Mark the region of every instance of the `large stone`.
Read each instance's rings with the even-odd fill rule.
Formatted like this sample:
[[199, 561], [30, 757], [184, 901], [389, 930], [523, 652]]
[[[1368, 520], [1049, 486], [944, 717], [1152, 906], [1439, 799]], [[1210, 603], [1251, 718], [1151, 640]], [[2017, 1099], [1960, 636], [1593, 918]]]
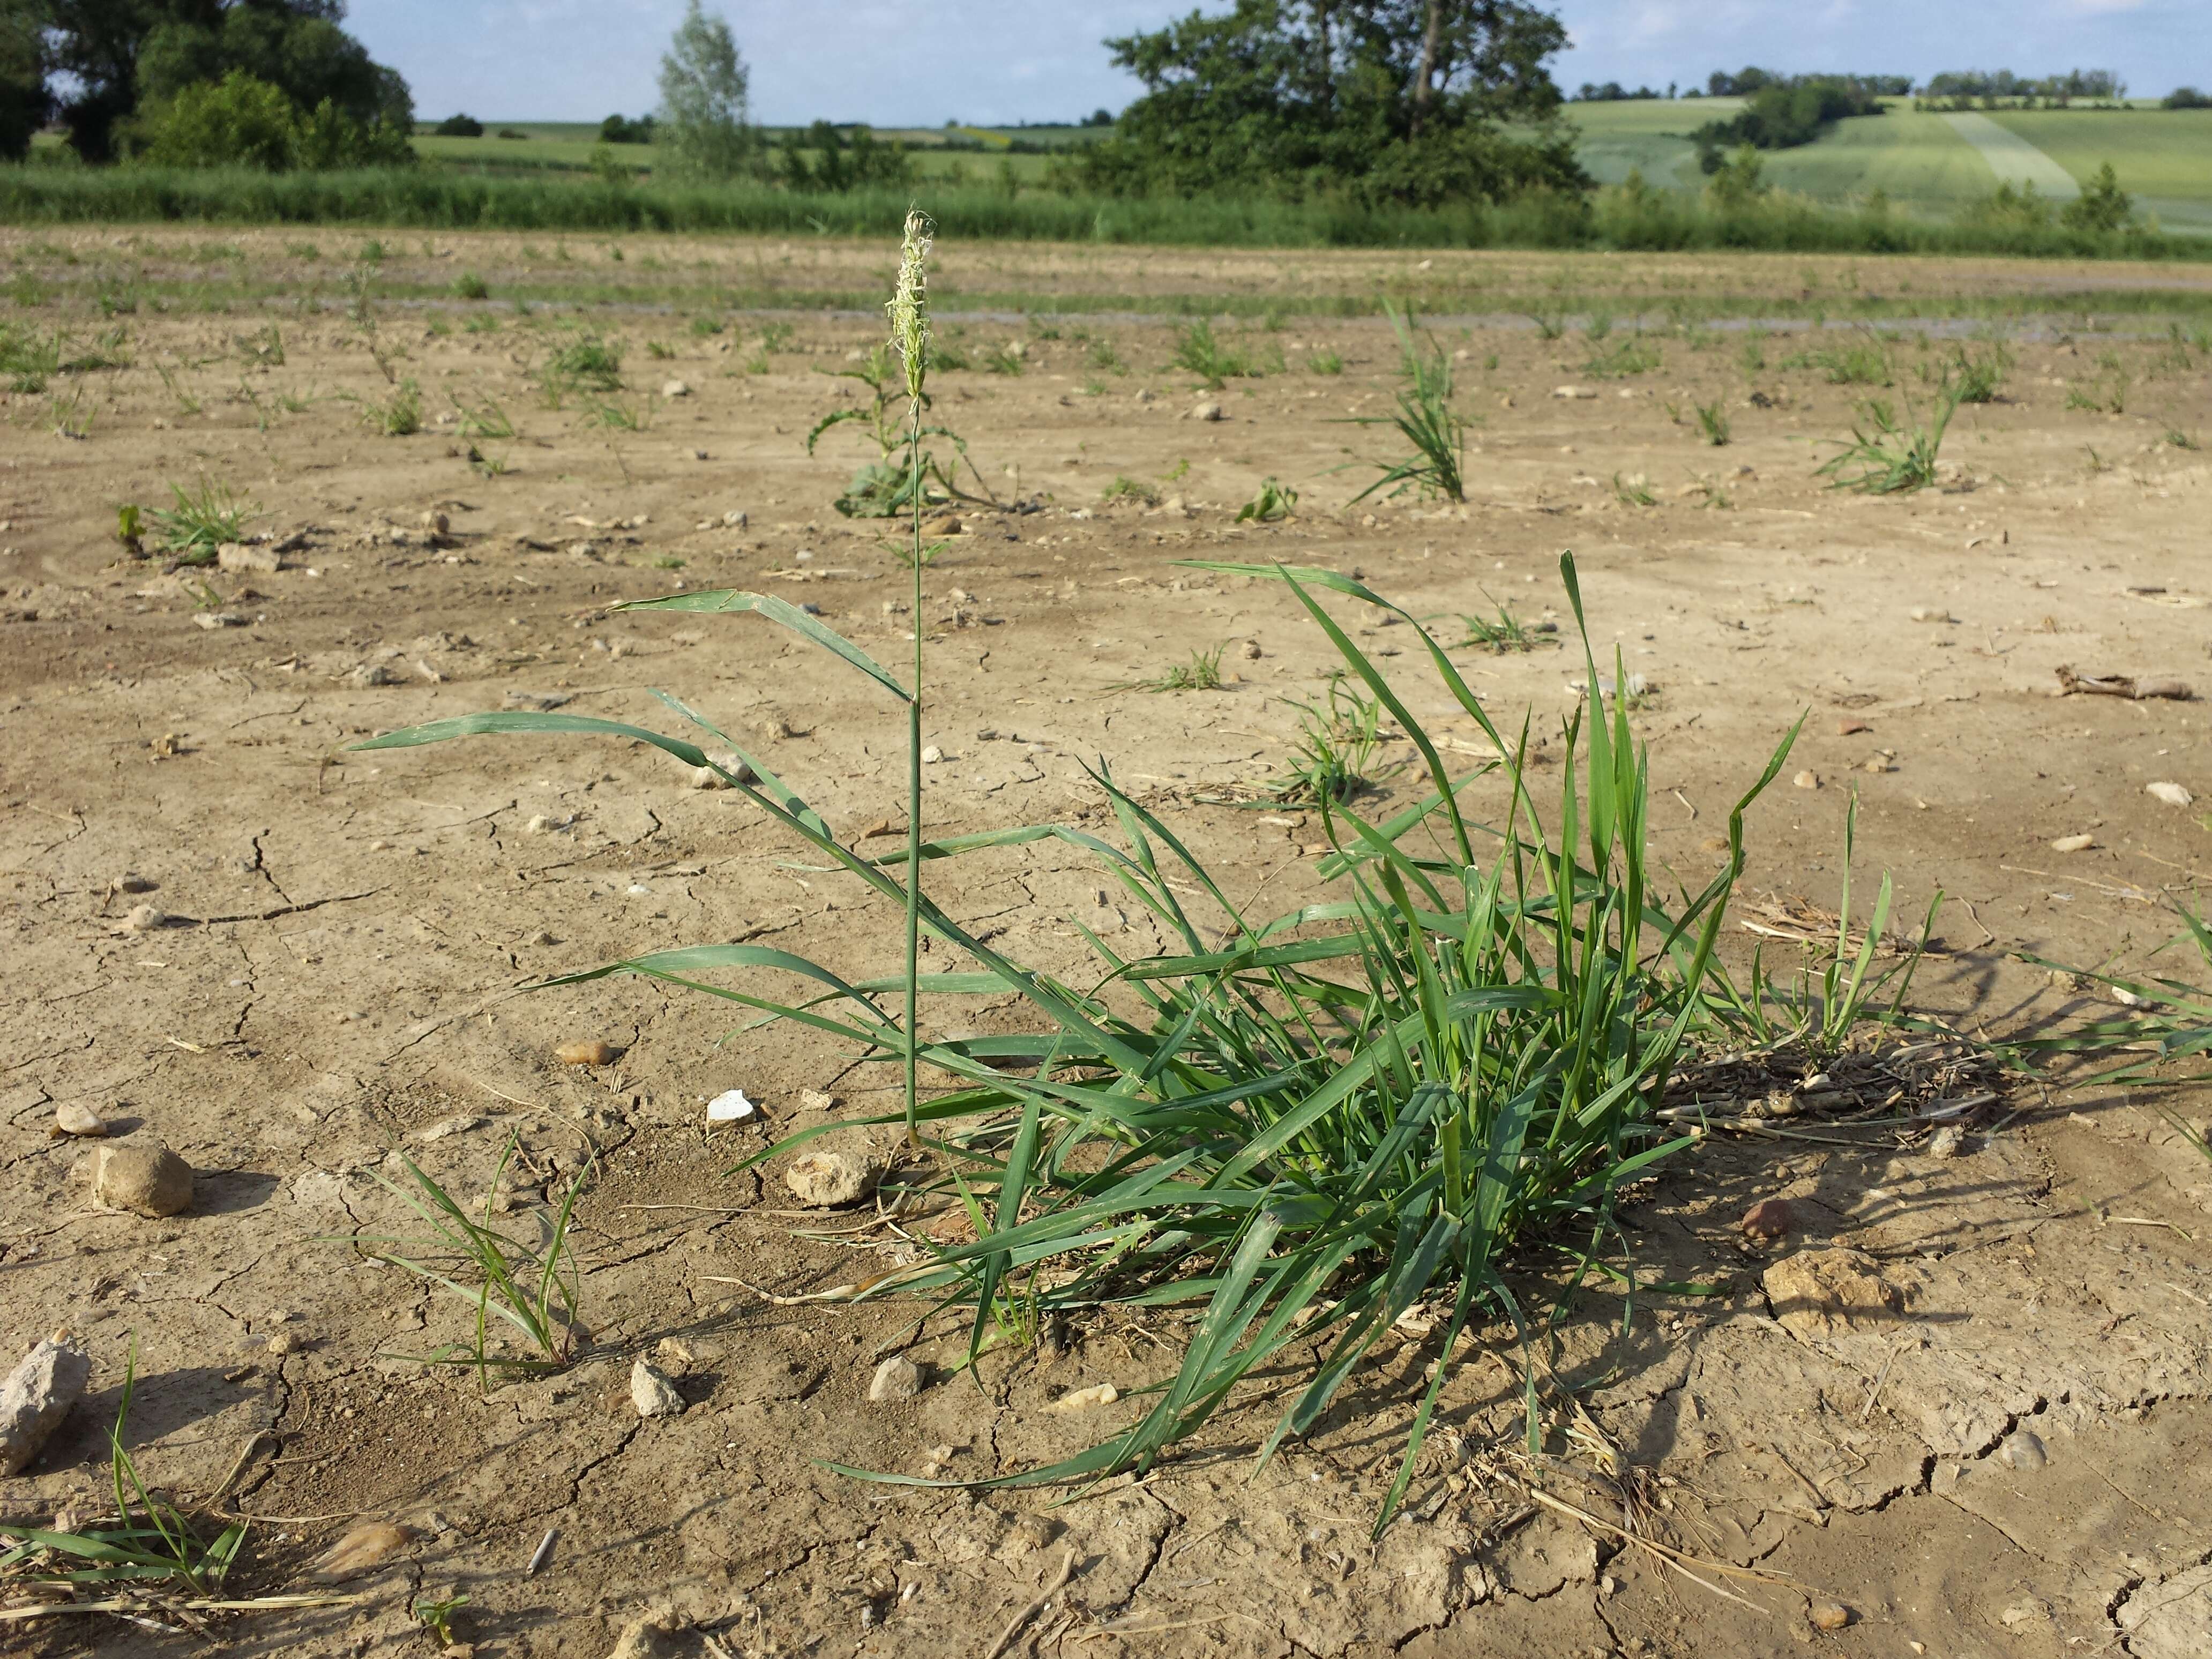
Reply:
[[85, 1389], [89, 1374], [88, 1357], [81, 1348], [58, 1337], [40, 1341], [0, 1385], [0, 1476], [13, 1476], [30, 1464]]
[[94, 1154], [93, 1188], [94, 1196], [103, 1203], [153, 1218], [173, 1216], [190, 1207], [194, 1195], [194, 1172], [175, 1152], [161, 1146], [124, 1145], [101, 1147]]

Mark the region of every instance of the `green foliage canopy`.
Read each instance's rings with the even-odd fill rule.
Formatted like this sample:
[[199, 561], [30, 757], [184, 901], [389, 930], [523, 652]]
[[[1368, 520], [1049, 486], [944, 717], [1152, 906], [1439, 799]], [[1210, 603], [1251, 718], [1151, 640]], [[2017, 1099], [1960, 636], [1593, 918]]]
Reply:
[[1115, 136], [1085, 149], [1060, 172], [1070, 185], [1124, 194], [1241, 190], [1295, 198], [1342, 190], [1362, 201], [1434, 205], [1453, 201], [1504, 199], [1536, 188], [1581, 191], [1591, 182], [1573, 158], [1571, 131], [1559, 118], [1561, 98], [1544, 64], [1567, 42], [1564, 27], [1547, 12], [1509, 0], [1239, 0], [1225, 15], [1192, 14], [1159, 31], [1109, 40], [1116, 64], [1138, 75], [1147, 91], [1123, 112]]

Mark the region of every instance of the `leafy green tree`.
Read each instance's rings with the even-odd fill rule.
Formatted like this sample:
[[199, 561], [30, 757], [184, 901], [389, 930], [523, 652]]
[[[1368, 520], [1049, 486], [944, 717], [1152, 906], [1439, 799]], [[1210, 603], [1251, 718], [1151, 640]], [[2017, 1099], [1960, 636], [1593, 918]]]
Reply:
[[1058, 173], [1062, 181], [1121, 191], [1249, 190], [1296, 196], [1343, 188], [1359, 197], [1423, 204], [1510, 196], [1534, 187], [1584, 191], [1591, 182], [1573, 158], [1571, 133], [1558, 118], [1561, 98], [1544, 64], [1566, 43], [1565, 29], [1548, 13], [1514, 0], [1239, 0], [1227, 15], [1192, 14], [1159, 31], [1109, 40], [1115, 63], [1138, 76], [1147, 92], [1123, 112], [1115, 135], [1086, 149]]
[[840, 192], [870, 186], [898, 187], [912, 184], [915, 174], [912, 158], [902, 142], [879, 142], [866, 125], [843, 130], [826, 121], [816, 120], [803, 135], [793, 129], [783, 139], [781, 169], [783, 180], [790, 188]]
[[2060, 210], [2061, 223], [2071, 229], [2107, 233], [2117, 231], [2127, 225], [2135, 206], [2132, 197], [2120, 187], [2113, 166], [2107, 161], [2080, 194]]
[[167, 101], [145, 131], [140, 156], [151, 164], [182, 167], [240, 165], [278, 172], [292, 167], [299, 128], [299, 108], [283, 88], [235, 69], [217, 82], [188, 83]]
[[43, 0], [0, 0], [0, 160], [20, 162], [27, 156], [33, 137], [49, 118], [52, 104], [46, 81], [47, 57], [45, 33], [48, 14]]
[[718, 182], [738, 176], [755, 158], [757, 137], [749, 120], [749, 76], [726, 21], [704, 15], [699, 0], [692, 0], [662, 60], [659, 79], [663, 134], [660, 167], [674, 178]]
[[50, 76], [65, 76], [71, 89], [60, 109], [74, 146], [88, 161], [108, 161], [128, 138], [135, 115], [159, 116], [187, 87], [218, 82], [234, 70], [280, 89], [301, 112], [315, 112], [325, 101], [388, 153], [392, 134], [411, 134], [413, 111], [408, 87], [398, 72], [372, 61], [366, 49], [343, 29], [344, 0], [46, 0]]

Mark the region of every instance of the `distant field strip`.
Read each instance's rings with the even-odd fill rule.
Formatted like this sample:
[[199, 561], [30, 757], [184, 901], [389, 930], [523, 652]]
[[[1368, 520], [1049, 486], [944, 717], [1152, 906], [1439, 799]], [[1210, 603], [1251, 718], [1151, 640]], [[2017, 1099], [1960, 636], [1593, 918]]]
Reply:
[[1978, 112], [1948, 113], [1942, 118], [1979, 153], [2001, 181], [2031, 184], [2040, 194], [2053, 199], [2070, 200], [2079, 194], [2079, 184], [2067, 170], [2029, 141]]

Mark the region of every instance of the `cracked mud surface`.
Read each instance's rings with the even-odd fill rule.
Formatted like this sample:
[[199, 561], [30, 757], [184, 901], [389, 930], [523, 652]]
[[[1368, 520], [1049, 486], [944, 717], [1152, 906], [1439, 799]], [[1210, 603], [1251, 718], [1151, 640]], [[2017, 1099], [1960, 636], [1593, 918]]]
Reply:
[[[2212, 1178], [2140, 1094], [2018, 1086], [1947, 1161], [1887, 1141], [1727, 1141], [1663, 1170], [1627, 1217], [1646, 1279], [1725, 1284], [1713, 1297], [1585, 1291], [1563, 1324], [1559, 1370], [1636, 1473], [1634, 1500], [1705, 1585], [1615, 1531], [1622, 1490], [1554, 1444], [1545, 1488], [1591, 1519], [1529, 1504], [1509, 1330], [1483, 1329], [1465, 1349], [1406, 1520], [1370, 1538], [1434, 1340], [1411, 1328], [1310, 1436], [1254, 1477], [1287, 1369], [1143, 1482], [1084, 1494], [873, 1486], [817, 1461], [946, 1477], [1014, 1472], [1089, 1444], [1127, 1407], [1048, 1409], [1097, 1383], [1138, 1388], [1164, 1374], [1182, 1328], [1114, 1312], [912, 1401], [865, 1400], [878, 1346], [915, 1310], [763, 1304], [888, 1265], [882, 1234], [802, 1237], [773, 1170], [723, 1172], [765, 1135], [884, 1108], [890, 1080], [801, 1036], [630, 981], [523, 994], [545, 975], [678, 942], [769, 940], [865, 975], [888, 970], [896, 921], [848, 885], [807, 868], [728, 794], [690, 790], [663, 757], [549, 740], [343, 755], [349, 739], [427, 718], [564, 696], [571, 711], [655, 724], [663, 685], [757, 743], [831, 822], [854, 830], [897, 817], [902, 735], [886, 708], [782, 636], [734, 621], [607, 615], [680, 580], [766, 587], [879, 653], [902, 648], [896, 568], [867, 527], [828, 510], [854, 458], [807, 459], [804, 433], [874, 325], [801, 314], [760, 374], [675, 317], [609, 308], [634, 394], [684, 380], [640, 434], [612, 434], [537, 403], [526, 372], [550, 333], [473, 334], [457, 307], [391, 310], [428, 410], [497, 398], [521, 427], [512, 472], [476, 477], [436, 428], [375, 439], [332, 393], [385, 383], [335, 306], [304, 313], [295, 294], [130, 318], [137, 364], [96, 378], [102, 414], [82, 442], [51, 438], [11, 397], [0, 465], [0, 871], [10, 902], [0, 1012], [0, 1353], [67, 1325], [90, 1346], [92, 1393], [0, 1512], [95, 1494], [131, 1343], [137, 1344], [130, 1441], [149, 1479], [258, 1516], [240, 1589], [274, 1590], [359, 1516], [406, 1521], [425, 1536], [337, 1610], [256, 1615], [224, 1627], [234, 1650], [429, 1653], [415, 1596], [467, 1594], [456, 1628], [482, 1655], [597, 1656], [647, 1611], [669, 1615], [673, 1651], [974, 1655], [1073, 1553], [1013, 1650], [1085, 1655], [1762, 1655], [1832, 1650], [1943, 1658], [2212, 1652]], [[1655, 857], [1698, 882], [1709, 841], [1783, 732], [1808, 722], [1778, 785], [1753, 810], [1747, 891], [1834, 900], [1844, 789], [1859, 790], [1862, 860], [1896, 873], [1901, 915], [1952, 894], [1917, 993], [1996, 1031], [2085, 1005], [2008, 954], [2180, 970], [2162, 907], [2212, 863], [2212, 837], [2143, 792], [2174, 780], [2211, 800], [2204, 704], [2049, 696], [2057, 664], [2211, 687], [2207, 468], [2157, 438], [2212, 426], [2204, 368], [2152, 373], [2137, 415], [2065, 409], [2054, 380], [2087, 376], [2103, 343], [2022, 343], [2008, 403], [1961, 412], [1948, 453], [1978, 487], [1875, 503], [1820, 491], [1803, 441], [1841, 429], [1853, 389], [1780, 368], [1735, 443], [1698, 449], [1662, 405], [1744, 389], [1733, 349], [1669, 337], [1664, 368], [1576, 402], [1581, 342], [1477, 327], [1463, 384], [1483, 415], [1465, 514], [1334, 509], [1351, 491], [1336, 421], [1388, 396], [1386, 331], [1369, 320], [1285, 322], [1291, 362], [1325, 347], [1340, 380], [1293, 368], [1218, 396], [1231, 418], [1179, 419], [1193, 401], [1166, 328], [1121, 318], [1090, 325], [1135, 371], [1085, 391], [1088, 348], [1035, 338], [1021, 378], [943, 375], [940, 411], [1004, 493], [1049, 491], [1041, 512], [976, 515], [931, 577], [931, 829], [950, 834], [1058, 818], [1110, 833], [1082, 763], [1148, 793], [1239, 896], [1286, 909], [1316, 890], [1312, 830], [1206, 800], [1267, 775], [1329, 662], [1324, 644], [1277, 590], [1176, 568], [1183, 556], [1355, 566], [1417, 612], [1559, 607], [1555, 561], [1575, 549], [1602, 650], [1657, 686], [1641, 728], [1652, 743]], [[407, 1218], [375, 1177], [403, 1151], [458, 1192], [482, 1192], [510, 1133], [509, 1203], [526, 1209], [597, 1152], [580, 1213], [591, 1351], [582, 1363], [486, 1394], [401, 1358], [462, 1334], [451, 1301], [337, 1241]], [[242, 626], [204, 629], [180, 577], [115, 561], [112, 509], [204, 471], [237, 482], [270, 510], [258, 527], [301, 539], [290, 568], [207, 579]], [[1055, 851], [941, 866], [934, 891], [1015, 957], [1071, 971], [1078, 924], [1147, 949], [1079, 859]], [[947, 287], [1215, 283], [1223, 292], [1285, 281], [1284, 261], [946, 248]], [[77, 1144], [48, 1138], [56, 1105], [79, 1102], [198, 1172], [189, 1212], [161, 1222], [99, 1211]], [[1461, 656], [1497, 711], [1571, 708], [1560, 651]], [[182, 1643], [107, 1622], [21, 1625], [0, 1651], [152, 1655]], [[1194, 650], [1251, 640], [1231, 684], [1181, 697], [1110, 690]], [[61, 295], [40, 325], [95, 325], [74, 276], [15, 232], [0, 244]], [[1274, 472], [1307, 492], [1291, 523], [1233, 527], [1234, 507]], [[631, 1360], [655, 1354], [688, 1403], [641, 1422], [629, 1401]], [[1796, 1227], [1754, 1249], [1735, 1224], [1755, 1200], [1790, 1200]], [[1116, 476], [1159, 481], [1188, 511], [1097, 505]], [[2033, 267], [1913, 267], [1990, 292], [2043, 279]], [[701, 1102], [732, 1086], [767, 1122], [708, 1132]], [[1670, 493], [1678, 478], [1728, 473], [1735, 506], [1705, 512]], [[234, 340], [280, 317], [288, 360], [242, 367]], [[803, 250], [859, 290], [879, 250]], [[629, 244], [774, 264], [777, 245]], [[1662, 501], [1647, 509], [1591, 481], [1648, 473]], [[439, 239], [494, 270], [514, 239]], [[1402, 689], [1462, 740], [1405, 653]], [[559, 1065], [564, 1041], [597, 1038], [615, 1064]], [[184, 416], [152, 365], [173, 365], [201, 411]], [[1852, 1621], [1815, 1632], [1808, 1601], [1834, 1600]], [[2053, 839], [2092, 833], [2097, 849], [2059, 854]]]

